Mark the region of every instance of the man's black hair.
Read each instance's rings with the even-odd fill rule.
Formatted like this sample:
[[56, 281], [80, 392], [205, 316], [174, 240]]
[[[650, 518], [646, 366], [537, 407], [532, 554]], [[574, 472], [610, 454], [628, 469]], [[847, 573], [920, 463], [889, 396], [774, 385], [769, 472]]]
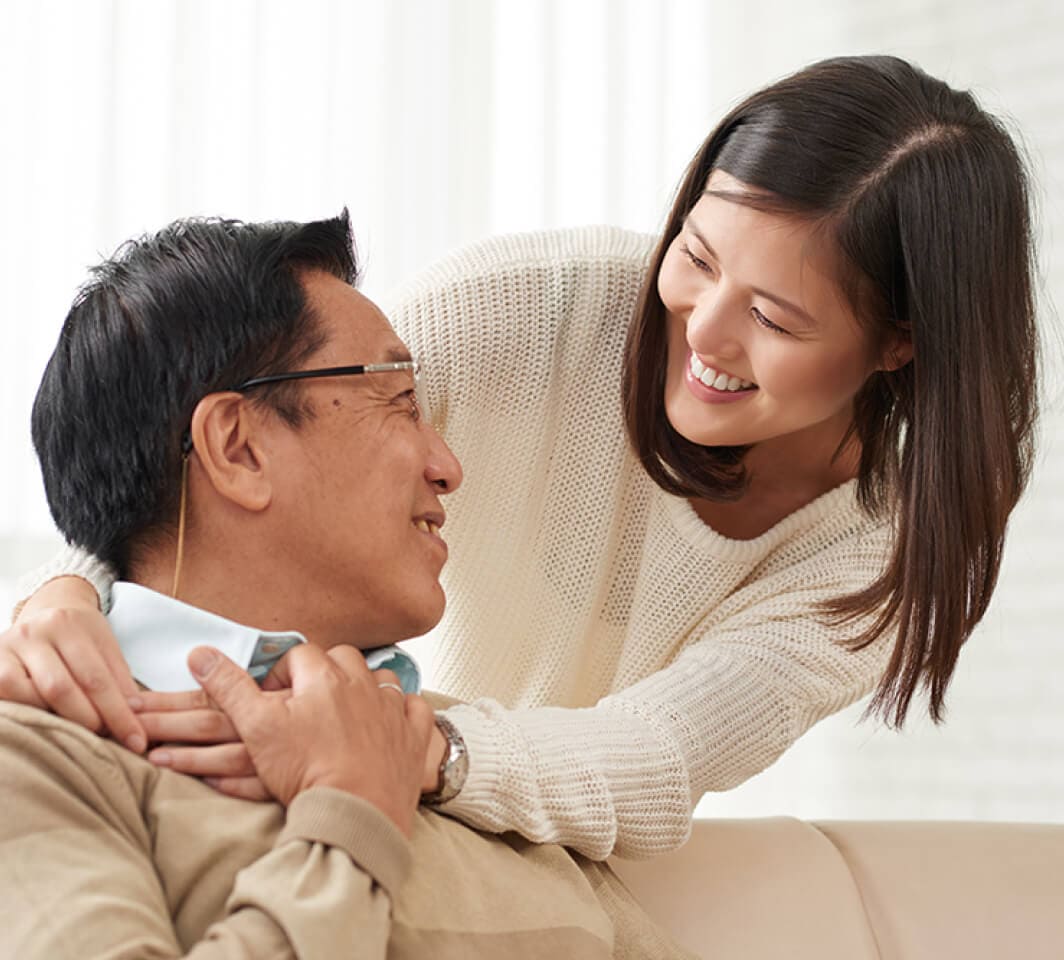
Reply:
[[[152, 235], [131, 240], [96, 268], [74, 301], [42, 379], [32, 412], [32, 433], [53, 518], [65, 537], [115, 566], [125, 576], [132, 546], [141, 538], [167, 528], [175, 518], [180, 486], [181, 441], [197, 403], [207, 394], [255, 377], [294, 369], [324, 345], [326, 336], [303, 291], [302, 272], [322, 270], [354, 285], [358, 270], [346, 209], [339, 217], [307, 223], [257, 223], [201, 218], [179, 220]], [[298, 384], [287, 383], [254, 391], [252, 400], [268, 405], [289, 424], [297, 427], [309, 413], [301, 404]]]

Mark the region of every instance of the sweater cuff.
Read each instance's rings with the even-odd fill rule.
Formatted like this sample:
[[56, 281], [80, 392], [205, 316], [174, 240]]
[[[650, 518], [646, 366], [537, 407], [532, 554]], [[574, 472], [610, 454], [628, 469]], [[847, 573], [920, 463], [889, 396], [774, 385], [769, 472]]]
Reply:
[[16, 584], [16, 593], [20, 598], [12, 613], [12, 621], [18, 616], [28, 599], [50, 581], [65, 576], [76, 576], [88, 582], [97, 593], [101, 611], [105, 614], [109, 611], [111, 602], [111, 587], [115, 579], [115, 572], [109, 565], [80, 547], [67, 544], [51, 559], [19, 579]]
[[285, 825], [276, 841], [277, 846], [296, 839], [340, 848], [393, 898], [409, 872], [412, 860], [410, 844], [395, 824], [369, 802], [352, 794], [331, 787], [317, 786], [299, 794], [288, 807]]
[[487, 723], [479, 712], [466, 705], [456, 705], [445, 710], [446, 716], [458, 730], [466, 746], [468, 757], [468, 769], [466, 779], [459, 793], [451, 800], [433, 807], [438, 812], [456, 817], [481, 829], [498, 829], [485, 818], [486, 811], [495, 811], [498, 805], [501, 780], [507, 765], [504, 743], [500, 743], [500, 732], [494, 725]]

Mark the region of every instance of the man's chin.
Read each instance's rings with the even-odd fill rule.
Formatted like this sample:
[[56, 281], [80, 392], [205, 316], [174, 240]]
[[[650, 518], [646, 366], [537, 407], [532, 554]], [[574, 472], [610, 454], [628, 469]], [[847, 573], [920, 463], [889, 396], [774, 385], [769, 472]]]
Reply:
[[409, 632], [394, 642], [400, 642], [424, 635], [437, 626], [442, 619], [445, 609], [445, 600], [442, 588], [437, 585], [437, 590], [440, 600], [426, 609], [423, 615], [411, 624]]

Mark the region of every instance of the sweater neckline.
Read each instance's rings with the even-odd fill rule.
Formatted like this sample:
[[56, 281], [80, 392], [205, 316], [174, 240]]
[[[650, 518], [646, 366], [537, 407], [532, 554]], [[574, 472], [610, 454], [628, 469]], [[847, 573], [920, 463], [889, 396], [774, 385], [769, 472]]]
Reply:
[[762, 534], [749, 540], [732, 539], [721, 534], [703, 521], [687, 498], [668, 493], [654, 484], [654, 488], [677, 534], [692, 548], [721, 559], [741, 561], [761, 557], [783, 542], [790, 539], [827, 520], [834, 520], [833, 526], [850, 527], [864, 516], [856, 500], [857, 480], [853, 479], [841, 484], [788, 515]]

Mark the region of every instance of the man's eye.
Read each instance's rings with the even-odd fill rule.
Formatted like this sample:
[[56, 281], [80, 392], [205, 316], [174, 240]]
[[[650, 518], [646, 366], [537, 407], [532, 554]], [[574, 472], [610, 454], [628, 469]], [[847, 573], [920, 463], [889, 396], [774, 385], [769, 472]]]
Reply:
[[409, 390], [405, 395], [410, 405], [410, 409], [412, 418], [415, 422], [420, 421], [422, 416], [419, 402], [415, 390]]

